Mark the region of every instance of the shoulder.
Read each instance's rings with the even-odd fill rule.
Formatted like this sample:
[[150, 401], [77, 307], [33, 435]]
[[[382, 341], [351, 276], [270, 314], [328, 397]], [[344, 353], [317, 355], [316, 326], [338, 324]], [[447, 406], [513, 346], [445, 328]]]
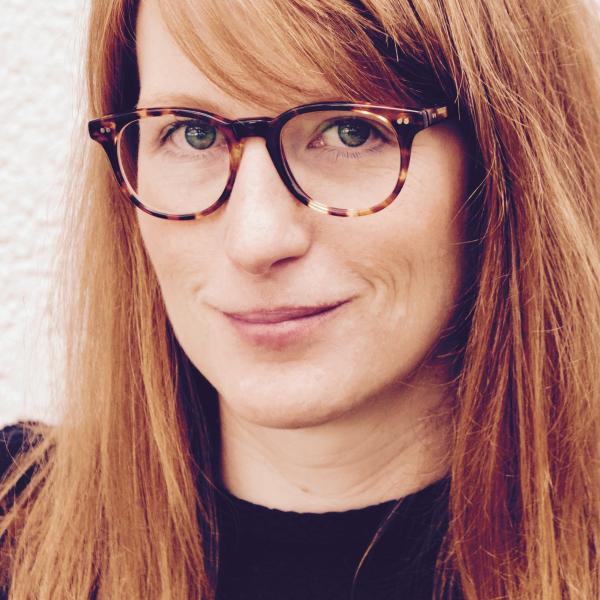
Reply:
[[17, 455], [28, 450], [36, 443], [35, 437], [32, 433], [32, 427], [37, 423], [30, 421], [20, 421], [18, 423], [6, 426], [0, 430], [0, 473], [4, 473], [10, 466]]
[[[38, 423], [31, 421], [21, 421], [14, 424], [6, 426], [0, 430], [0, 482], [2, 481], [17, 458], [21, 453], [25, 453], [39, 441], [39, 437], [33, 433], [32, 428]], [[17, 494], [25, 487], [31, 478], [32, 470], [30, 469], [19, 479], [15, 490]]]

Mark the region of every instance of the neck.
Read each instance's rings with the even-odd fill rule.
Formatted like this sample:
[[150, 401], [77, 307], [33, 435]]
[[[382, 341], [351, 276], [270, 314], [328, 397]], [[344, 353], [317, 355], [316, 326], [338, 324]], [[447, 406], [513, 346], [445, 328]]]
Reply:
[[303, 512], [321, 512], [350, 510], [397, 499], [417, 491], [442, 478], [448, 470], [449, 433], [447, 404], [448, 388], [429, 381], [427, 383], [404, 385], [363, 403], [361, 408], [332, 421], [306, 428], [280, 429], [265, 427], [241, 418], [220, 398], [223, 484], [233, 495], [253, 503], [283, 510]]

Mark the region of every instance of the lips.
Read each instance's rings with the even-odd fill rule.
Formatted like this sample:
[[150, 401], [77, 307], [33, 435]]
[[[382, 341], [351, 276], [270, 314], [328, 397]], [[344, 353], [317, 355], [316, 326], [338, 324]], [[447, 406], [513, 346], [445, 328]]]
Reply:
[[337, 302], [324, 305], [311, 306], [281, 307], [265, 310], [256, 310], [244, 312], [224, 312], [228, 317], [243, 322], [253, 324], [272, 324], [304, 318], [317, 315], [328, 311], [340, 306], [343, 302]]
[[279, 352], [290, 350], [313, 343], [317, 343], [326, 333], [336, 320], [336, 316], [343, 312], [343, 308], [350, 300], [324, 305], [302, 306], [284, 306], [271, 309], [267, 309], [236, 312], [221, 312], [241, 341], [262, 350]]

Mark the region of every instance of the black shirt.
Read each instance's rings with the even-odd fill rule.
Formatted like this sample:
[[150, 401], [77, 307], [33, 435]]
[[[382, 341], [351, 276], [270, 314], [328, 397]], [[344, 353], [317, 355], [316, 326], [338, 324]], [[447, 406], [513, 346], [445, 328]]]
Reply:
[[435, 561], [443, 534], [447, 527], [447, 501], [448, 479], [444, 478], [420, 491], [403, 498], [398, 508], [393, 513], [384, 532], [372, 548], [359, 571], [352, 597], [352, 580], [362, 556], [379, 526], [398, 503], [394, 501], [345, 512], [311, 513], [290, 512], [271, 509], [250, 503], [223, 492], [218, 502], [221, 518], [222, 541], [221, 554], [222, 564], [219, 581], [217, 600], [351, 600], [432, 600]]
[[[220, 539], [220, 561], [217, 600], [431, 600], [436, 557], [447, 526], [447, 507], [449, 479], [444, 478], [405, 498], [359, 509], [340, 512], [304, 513], [271, 509], [242, 500], [222, 489], [217, 495]], [[11, 426], [0, 431], [0, 477], [23, 443], [23, 429], [19, 426]], [[353, 587], [353, 577], [362, 558], [378, 528], [386, 520], [385, 531], [372, 547], [359, 570]]]

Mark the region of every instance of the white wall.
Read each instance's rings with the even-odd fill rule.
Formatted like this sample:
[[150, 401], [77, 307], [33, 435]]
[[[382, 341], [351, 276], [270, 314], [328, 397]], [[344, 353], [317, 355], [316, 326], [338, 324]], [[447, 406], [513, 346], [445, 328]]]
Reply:
[[47, 355], [50, 330], [44, 311], [48, 287], [51, 283], [55, 241], [59, 227], [58, 210], [66, 172], [66, 163], [72, 136], [76, 93], [76, 73], [80, 70], [77, 48], [81, 41], [85, 9], [83, 0], [3, 0], [0, 15], [0, 199], [2, 214], [0, 221], [0, 425], [22, 418], [34, 418], [50, 421], [57, 419], [56, 411], [48, 412], [50, 371]]

